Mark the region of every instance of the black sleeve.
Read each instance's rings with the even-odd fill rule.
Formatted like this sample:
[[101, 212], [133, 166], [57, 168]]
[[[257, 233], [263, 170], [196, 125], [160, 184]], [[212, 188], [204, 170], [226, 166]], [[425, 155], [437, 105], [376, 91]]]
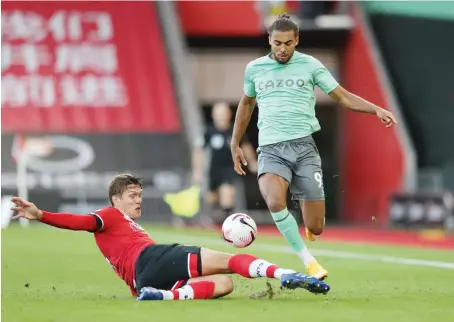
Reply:
[[103, 228], [104, 224], [103, 221], [99, 215], [95, 213], [91, 213], [90, 215], [91, 215], [95, 218], [96, 222], [96, 230], [91, 232], [93, 232], [99, 231]]

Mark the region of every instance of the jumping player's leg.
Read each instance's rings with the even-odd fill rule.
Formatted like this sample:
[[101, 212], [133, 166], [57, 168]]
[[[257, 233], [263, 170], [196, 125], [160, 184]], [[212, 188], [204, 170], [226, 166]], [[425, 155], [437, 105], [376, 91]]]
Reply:
[[320, 235], [323, 231], [325, 224], [325, 199], [321, 200], [299, 200], [305, 226], [307, 230], [306, 233], [309, 239], [314, 240], [316, 236]]
[[[325, 196], [324, 194], [321, 161], [319, 154], [312, 137], [307, 137], [295, 142], [291, 142], [291, 149], [297, 152], [299, 162], [294, 163], [293, 172], [293, 179], [290, 187], [290, 191], [294, 200], [299, 200], [301, 208], [307, 236], [309, 240], [315, 240], [317, 235], [321, 234], [323, 230], [325, 222]], [[307, 268], [308, 274], [323, 279], [327, 277], [328, 273], [318, 262], [314, 261], [309, 264]]]
[[303, 262], [305, 267], [309, 267], [311, 263], [316, 261], [307, 248], [303, 239], [300, 234], [298, 225], [294, 217], [287, 209], [287, 196], [289, 184], [292, 180], [292, 164], [295, 160], [284, 160], [283, 151], [277, 147], [268, 147], [259, 152], [259, 168], [258, 170], [260, 191], [279, 230], [285, 238], [293, 250]]
[[299, 161], [294, 164], [293, 171], [293, 179], [290, 187], [290, 191], [294, 200], [299, 200], [306, 229], [306, 235], [311, 240], [315, 240], [316, 236], [322, 234], [325, 223], [325, 199], [321, 159], [318, 150], [312, 137], [307, 137], [296, 143], [292, 143], [292, 149], [297, 152]]

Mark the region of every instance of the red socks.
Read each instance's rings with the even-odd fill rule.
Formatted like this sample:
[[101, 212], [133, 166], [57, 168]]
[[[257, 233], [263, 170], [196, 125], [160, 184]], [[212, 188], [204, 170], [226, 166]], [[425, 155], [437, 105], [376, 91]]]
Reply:
[[[181, 300], [204, 299], [209, 299], [213, 297], [215, 287], [215, 283], [210, 281], [202, 281], [198, 282], [192, 283], [177, 289], [169, 291], [163, 291], [167, 293], [164, 295], [164, 299], [175, 300]], [[171, 298], [167, 292], [171, 292], [174, 298]]]
[[229, 268], [232, 272], [240, 275], [247, 278], [266, 277], [272, 278], [276, 278], [275, 273], [278, 268], [277, 266], [264, 260], [256, 258], [257, 257], [247, 254], [236, 254], [231, 257], [228, 264]]

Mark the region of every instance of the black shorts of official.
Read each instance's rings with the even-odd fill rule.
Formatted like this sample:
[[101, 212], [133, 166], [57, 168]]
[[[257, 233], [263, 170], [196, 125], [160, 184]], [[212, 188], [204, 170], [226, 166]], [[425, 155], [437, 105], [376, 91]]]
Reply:
[[212, 165], [210, 170], [209, 177], [209, 190], [212, 191], [216, 191], [221, 185], [226, 184], [233, 185], [237, 175], [233, 168], [233, 165], [228, 167], [217, 167], [214, 165]]
[[189, 278], [202, 276], [201, 265], [201, 248], [196, 246], [186, 246], [178, 244], [154, 244], [146, 247], [140, 254], [135, 265], [135, 283], [138, 294], [143, 287], [153, 287], [157, 289], [170, 290], [185, 286]]

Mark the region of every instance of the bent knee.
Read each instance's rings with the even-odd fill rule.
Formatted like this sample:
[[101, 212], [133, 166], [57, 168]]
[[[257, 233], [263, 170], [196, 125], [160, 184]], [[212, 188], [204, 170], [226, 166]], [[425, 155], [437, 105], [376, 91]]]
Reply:
[[225, 296], [233, 292], [234, 288], [234, 284], [232, 279], [228, 276], [222, 275], [218, 275], [216, 276], [215, 277], [215, 286], [214, 297], [216, 298], [220, 297]]
[[259, 185], [260, 191], [267, 205], [268, 209], [272, 212], [279, 212], [287, 207], [287, 201], [288, 183], [285, 178], [272, 173], [265, 173], [260, 176], [259, 181]]
[[234, 283], [232, 279], [228, 276], [222, 276], [222, 288], [223, 294], [227, 295], [228, 294], [232, 293], [234, 289]]
[[283, 210], [287, 207], [286, 190], [285, 193], [273, 192], [274, 193], [267, 192], [269, 193], [262, 193], [263, 198], [264, 198], [268, 208], [270, 212], [275, 213]]
[[286, 201], [284, 200], [274, 199], [271, 199], [267, 200], [267, 205], [270, 212], [275, 213], [284, 210], [286, 207]]
[[324, 229], [324, 225], [322, 224], [312, 224], [307, 226], [306, 226], [309, 231], [313, 234], [316, 235], [321, 235]]

